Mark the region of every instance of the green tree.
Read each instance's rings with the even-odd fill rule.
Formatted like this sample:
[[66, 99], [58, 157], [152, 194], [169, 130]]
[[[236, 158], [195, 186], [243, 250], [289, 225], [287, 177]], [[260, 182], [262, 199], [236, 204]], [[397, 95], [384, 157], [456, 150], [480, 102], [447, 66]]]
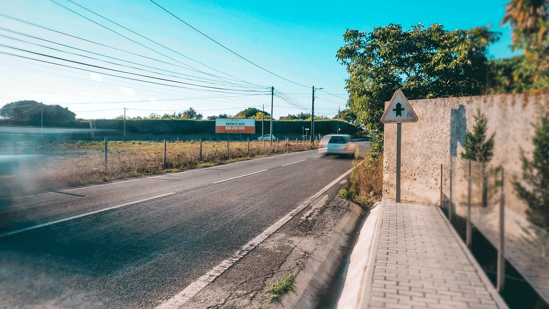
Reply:
[[482, 180], [483, 184], [482, 189], [482, 205], [486, 208], [488, 200], [488, 186], [487, 165], [493, 156], [494, 138], [496, 133], [493, 133], [487, 140], [487, 128], [488, 120], [479, 108], [477, 111], [477, 115], [474, 116], [475, 124], [473, 128], [473, 132], [467, 132], [465, 136], [465, 152], [461, 153], [461, 157], [465, 159], [475, 161], [481, 163], [482, 169]]
[[527, 158], [521, 149], [522, 174], [522, 181], [518, 181], [516, 177], [513, 182], [513, 185], [518, 197], [525, 202], [528, 206], [526, 213], [529, 221], [549, 232], [549, 110], [547, 107], [542, 113], [542, 115], [538, 123], [533, 125], [535, 129], [533, 141], [534, 147], [533, 156], [531, 160]]
[[488, 94], [497, 94], [520, 93], [528, 91], [531, 87], [533, 83], [533, 77], [532, 72], [526, 72], [521, 68], [526, 60], [524, 55], [518, 55], [507, 59], [491, 60], [488, 63], [488, 73], [487, 82]]
[[[254, 118], [257, 113], [261, 113], [263, 111], [256, 108], [248, 108], [238, 113], [235, 117], [238, 118]], [[265, 112], [265, 115], [270, 115], [269, 113]]]
[[[258, 111], [254, 117], [250, 117], [256, 119], [256, 121], [261, 121], [262, 119], [266, 120], [270, 120], [270, 115], [266, 113], [264, 114], [260, 111], [259, 112]], [[263, 116], [263, 114], [264, 115], [264, 119]]]
[[344, 35], [345, 46], [338, 50], [336, 57], [346, 68], [350, 76], [346, 81], [346, 88], [349, 94], [348, 106], [357, 116], [358, 123], [371, 133], [376, 132], [374, 142], [373, 152], [382, 152], [382, 142], [375, 139], [383, 136], [383, 125], [379, 122], [384, 110], [384, 102], [389, 101], [396, 89], [401, 89], [409, 99], [418, 99], [478, 95], [485, 92], [487, 68], [487, 46], [498, 39], [498, 34], [490, 31], [487, 27], [478, 27], [467, 30], [446, 31], [442, 25], [434, 24], [427, 28], [420, 24], [414, 26], [408, 31], [403, 30], [401, 25], [390, 24], [389, 26], [375, 28], [370, 32], [360, 32], [356, 30], [348, 30]]
[[514, 50], [519, 50], [524, 52], [524, 57], [521, 65], [514, 72], [515, 79], [519, 79], [522, 76], [531, 76], [531, 82], [527, 79], [524, 83], [529, 86], [527, 90], [543, 90], [549, 88], [549, 0], [511, 0], [507, 5], [506, 14], [502, 21], [502, 25], [508, 23], [513, 29], [513, 43], [510, 47]]
[[332, 119], [339, 119], [350, 123], [353, 124], [356, 122], [357, 118], [356, 114], [350, 109], [346, 109], [335, 115]]
[[22, 101], [18, 101], [6, 104], [0, 110], [0, 117], [7, 119], [19, 121], [27, 121], [40, 122], [42, 118], [42, 112], [43, 114], [43, 120], [47, 122], [53, 122], [74, 121], [76, 114], [65, 107], [58, 105], [48, 105], [32, 100], [24, 100]]

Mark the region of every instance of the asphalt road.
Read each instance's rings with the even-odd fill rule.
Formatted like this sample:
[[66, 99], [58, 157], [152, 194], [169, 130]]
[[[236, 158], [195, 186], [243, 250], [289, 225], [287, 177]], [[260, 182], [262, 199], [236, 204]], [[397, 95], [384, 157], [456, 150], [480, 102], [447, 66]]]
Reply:
[[[7, 209], [0, 210], [0, 307], [91, 307], [119, 308], [154, 307], [170, 299], [221, 262], [233, 256], [236, 251], [345, 172], [351, 167], [351, 160], [335, 157], [319, 157], [317, 151], [308, 151], [253, 160], [171, 174], [135, 179], [73, 189], [21, 198]], [[362, 153], [368, 143], [359, 143]]]

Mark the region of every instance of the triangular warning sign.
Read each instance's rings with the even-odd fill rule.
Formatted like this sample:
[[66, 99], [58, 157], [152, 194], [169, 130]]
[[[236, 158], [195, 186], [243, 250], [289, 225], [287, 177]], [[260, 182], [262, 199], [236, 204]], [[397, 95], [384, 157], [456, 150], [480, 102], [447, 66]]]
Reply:
[[401, 90], [397, 90], [394, 94], [388, 106], [381, 119], [381, 123], [395, 123], [416, 122], [419, 120], [405, 96]]

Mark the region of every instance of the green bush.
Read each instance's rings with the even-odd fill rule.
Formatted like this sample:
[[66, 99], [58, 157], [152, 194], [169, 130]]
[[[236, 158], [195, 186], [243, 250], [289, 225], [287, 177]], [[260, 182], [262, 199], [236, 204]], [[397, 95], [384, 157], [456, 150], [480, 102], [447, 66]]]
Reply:
[[275, 300], [279, 301], [281, 296], [285, 294], [290, 291], [294, 291], [293, 290], [294, 279], [292, 274], [286, 274], [281, 280], [274, 284], [271, 284], [268, 290], [266, 291], [269, 293], [268, 298], [269, 302], [271, 302]]

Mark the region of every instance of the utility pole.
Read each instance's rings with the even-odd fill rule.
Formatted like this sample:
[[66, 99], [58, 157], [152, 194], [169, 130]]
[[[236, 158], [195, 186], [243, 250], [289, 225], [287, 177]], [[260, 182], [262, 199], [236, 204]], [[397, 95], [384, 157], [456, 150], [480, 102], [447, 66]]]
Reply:
[[[311, 127], [311, 142], [314, 143], [314, 109], [315, 93], [315, 88], [313, 85], [312, 90], [312, 110]], [[320, 90], [324, 88], [317, 88], [316, 90]]]
[[126, 137], [126, 109], [124, 106], [124, 140]]
[[262, 138], [261, 136], [263, 143], [263, 147], [265, 147], [264, 132], [264, 105], [263, 103], [262, 114], [262, 136], [261, 134]]
[[271, 89], [271, 108], [270, 125], [270, 147], [272, 147], [272, 142], [273, 136], [272, 131], [273, 133], [273, 109], [274, 91], [274, 85]]
[[314, 108], [315, 92], [315, 88], [313, 85], [312, 90], [312, 109], [311, 126], [311, 143], [314, 143]]
[[339, 134], [339, 128], [340, 114], [340, 108], [338, 105], [338, 117], [337, 130], [337, 134]]

